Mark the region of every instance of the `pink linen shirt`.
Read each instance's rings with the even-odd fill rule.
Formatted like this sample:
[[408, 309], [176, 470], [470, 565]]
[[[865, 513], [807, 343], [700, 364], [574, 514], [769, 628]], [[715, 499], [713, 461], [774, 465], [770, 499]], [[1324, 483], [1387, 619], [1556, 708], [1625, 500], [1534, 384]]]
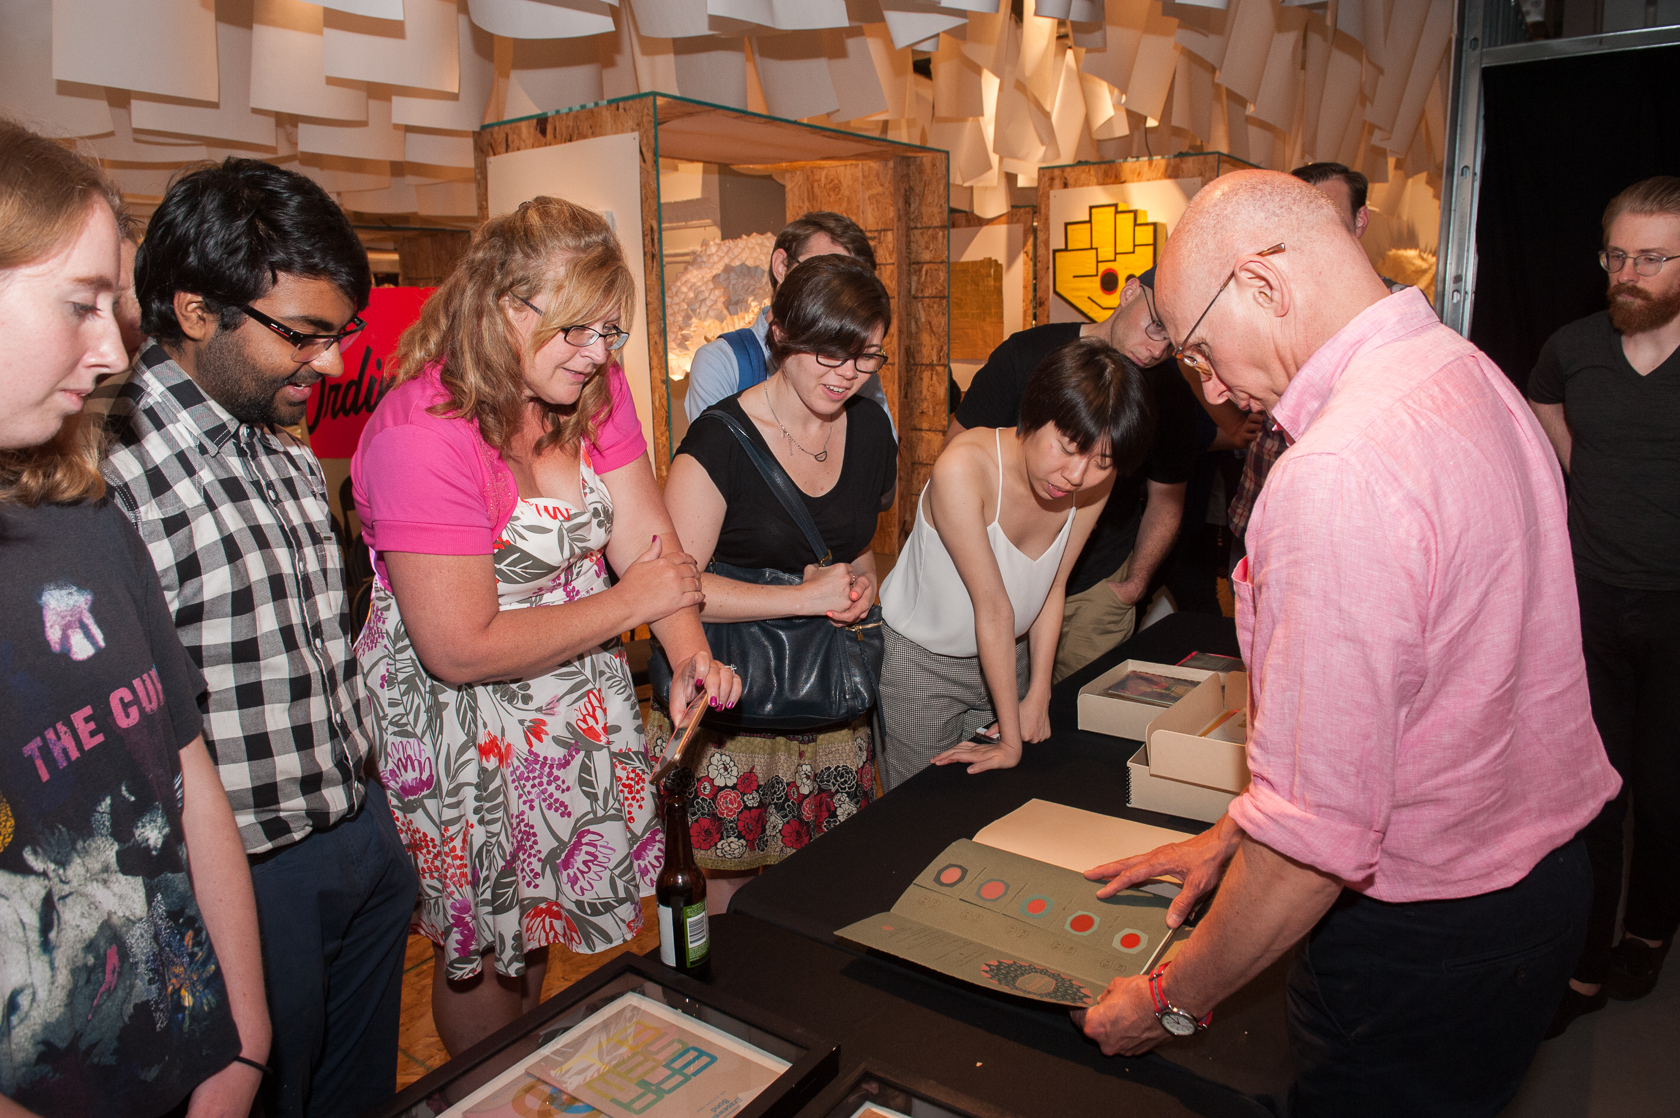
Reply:
[[1410, 288], [1374, 304], [1338, 332], [1301, 367], [1271, 414], [1293, 441], [1267, 478], [1247, 529], [1248, 556], [1233, 575], [1241, 645], [1250, 673], [1250, 788], [1230, 805], [1230, 816], [1253, 838], [1378, 900], [1404, 902], [1472, 896], [1512, 885], [1591, 820], [1620, 787], [1591, 719], [1560, 470], [1547, 440], [1520, 395], [1490, 359], [1438, 320], [1420, 291]]
[[[498, 452], [483, 440], [474, 421], [431, 414], [429, 408], [448, 399], [435, 365], [385, 395], [363, 429], [350, 466], [354, 499], [379, 576], [384, 579], [383, 551], [447, 555], [492, 554], [498, 536], [519, 502], [516, 480]], [[617, 364], [609, 366], [610, 405], [597, 421], [596, 438], [585, 446], [596, 474], [604, 475], [632, 462], [647, 451], [625, 374]]]

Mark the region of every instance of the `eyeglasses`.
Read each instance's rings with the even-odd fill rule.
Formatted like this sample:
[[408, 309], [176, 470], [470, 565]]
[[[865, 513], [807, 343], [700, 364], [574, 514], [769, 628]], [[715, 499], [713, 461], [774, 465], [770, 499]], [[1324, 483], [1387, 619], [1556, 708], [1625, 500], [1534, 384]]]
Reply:
[[[1204, 310], [1187, 333], [1185, 345], [1176, 346], [1172, 356], [1199, 374], [1204, 381], [1212, 378], [1215, 374], [1210, 360], [1206, 353], [1187, 349], [1189, 341], [1214, 304], [1235, 276], [1235, 264], [1232, 269]], [[1285, 252], [1286, 244], [1281, 242], [1251, 255], [1258, 257], [1266, 257]]]
[[[568, 344], [581, 349], [594, 344], [597, 339], [604, 339], [609, 352], [620, 350], [627, 342], [630, 336], [628, 332], [615, 329], [601, 331], [587, 325], [573, 325], [562, 328], [559, 332]], [[547, 313], [522, 296], [513, 296], [540, 317]]]
[[338, 344], [341, 348], [365, 328], [365, 323], [359, 315], [355, 317], [339, 332], [330, 334], [315, 334], [299, 332], [288, 327], [248, 305], [239, 308], [250, 318], [290, 342], [294, 347], [291, 359], [300, 364], [312, 363], [328, 351], [334, 344]]
[[868, 375], [878, 372], [889, 359], [885, 353], [874, 352], [850, 355], [838, 358], [816, 353], [812, 354], [818, 364], [828, 368], [840, 368], [849, 361], [859, 373]]
[[1598, 253], [1598, 260], [1602, 268], [1611, 275], [1619, 274], [1629, 262], [1633, 262], [1636, 272], [1644, 276], [1654, 276], [1660, 272], [1667, 261], [1680, 258], [1680, 254], [1666, 256], [1654, 253], [1648, 253], [1632, 256], [1620, 250], [1608, 250]]
[[1149, 287], [1140, 285], [1140, 289], [1144, 294], [1149, 320], [1145, 327], [1145, 334], [1149, 339], [1159, 342], [1170, 342], [1170, 337], [1165, 326], [1160, 320], [1155, 310]]

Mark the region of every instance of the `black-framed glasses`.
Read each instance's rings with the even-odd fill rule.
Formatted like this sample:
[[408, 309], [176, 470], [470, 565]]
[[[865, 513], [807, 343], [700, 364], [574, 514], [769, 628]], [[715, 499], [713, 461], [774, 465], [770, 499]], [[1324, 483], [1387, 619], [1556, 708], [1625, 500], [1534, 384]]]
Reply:
[[[609, 352], [617, 351], [626, 344], [630, 336], [628, 332], [615, 329], [601, 331], [587, 325], [573, 325], [561, 328], [559, 332], [568, 344], [581, 349], [592, 345], [598, 339], [604, 339]], [[520, 295], [513, 296], [541, 318], [547, 313]]]
[[880, 351], [843, 356], [838, 358], [816, 353], [812, 354], [818, 364], [828, 368], [838, 368], [850, 361], [860, 374], [875, 374], [888, 362], [888, 356]]
[[[1173, 357], [1199, 374], [1204, 381], [1213, 378], [1215, 374], [1207, 353], [1188, 349], [1189, 341], [1214, 304], [1235, 276], [1235, 264], [1232, 269], [1204, 310], [1187, 333], [1185, 344], [1174, 347]], [[1285, 243], [1280, 242], [1251, 255], [1258, 257], [1268, 257], [1284, 252], [1286, 247]], [[1239, 258], [1239, 263], [1248, 257]]]
[[1159, 318], [1154, 306], [1150, 287], [1140, 284], [1140, 289], [1145, 297], [1149, 320], [1145, 327], [1145, 334], [1149, 339], [1159, 342], [1170, 342], [1170, 336], [1166, 328]]
[[243, 305], [240, 309], [254, 321], [290, 342], [294, 347], [291, 359], [300, 364], [312, 363], [329, 350], [334, 344], [338, 344], [341, 348], [365, 328], [365, 321], [357, 314], [345, 327], [336, 333], [326, 334], [315, 334], [296, 331], [248, 305]]
[[1643, 276], [1655, 276], [1660, 272], [1668, 260], [1680, 259], [1680, 255], [1662, 255], [1655, 253], [1647, 253], [1631, 255], [1620, 250], [1602, 250], [1598, 255], [1598, 260], [1602, 268], [1611, 275], [1617, 275], [1623, 270], [1629, 261], [1633, 261], [1636, 272]]

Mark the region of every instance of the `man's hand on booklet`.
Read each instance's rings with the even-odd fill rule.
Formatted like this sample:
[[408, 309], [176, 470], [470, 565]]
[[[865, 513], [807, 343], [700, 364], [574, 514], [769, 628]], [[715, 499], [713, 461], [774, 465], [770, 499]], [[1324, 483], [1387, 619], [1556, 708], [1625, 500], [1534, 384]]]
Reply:
[[1146, 975], [1114, 978], [1098, 1002], [1089, 1008], [1071, 1011], [1074, 1025], [1099, 1044], [1100, 1050], [1107, 1056], [1121, 1055], [1134, 1056], [1143, 1054], [1172, 1037], [1158, 1020]]
[[1086, 870], [1084, 876], [1089, 880], [1108, 880], [1096, 896], [1106, 898], [1154, 877], [1163, 876], [1179, 881], [1183, 887], [1169, 909], [1166, 919], [1169, 927], [1177, 928], [1184, 922], [1200, 898], [1217, 886], [1242, 837], [1241, 830], [1228, 815], [1222, 817], [1208, 830], [1185, 841], [1162, 846], [1146, 853], [1112, 862]]

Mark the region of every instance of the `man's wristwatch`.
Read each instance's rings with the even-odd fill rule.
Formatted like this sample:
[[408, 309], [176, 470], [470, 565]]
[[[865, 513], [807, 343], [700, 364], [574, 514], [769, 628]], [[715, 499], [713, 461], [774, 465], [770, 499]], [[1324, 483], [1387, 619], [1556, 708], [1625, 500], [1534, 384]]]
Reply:
[[1205, 1028], [1211, 1023], [1212, 1011], [1199, 1019], [1188, 1012], [1171, 1004], [1166, 996], [1160, 979], [1168, 964], [1164, 963], [1148, 976], [1148, 983], [1157, 1020], [1172, 1036], [1187, 1037]]

